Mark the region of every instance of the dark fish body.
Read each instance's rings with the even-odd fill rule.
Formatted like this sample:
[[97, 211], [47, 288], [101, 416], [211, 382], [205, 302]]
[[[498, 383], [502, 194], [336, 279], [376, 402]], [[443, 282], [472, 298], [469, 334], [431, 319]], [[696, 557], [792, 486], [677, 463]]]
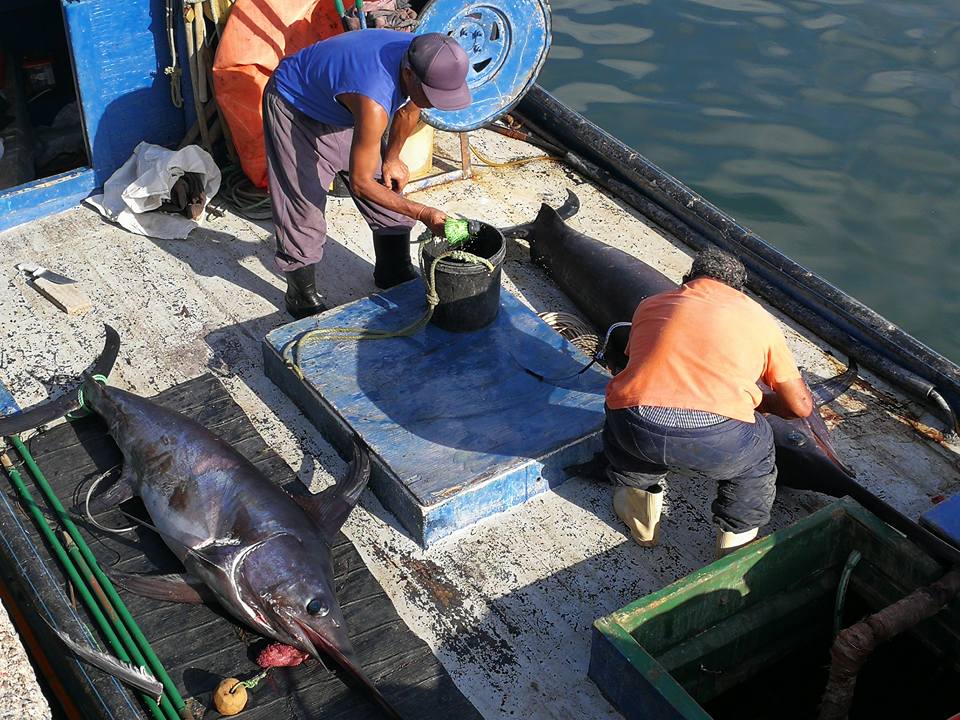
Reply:
[[112, 504], [134, 495], [142, 500], [159, 535], [187, 569], [184, 576], [123, 576], [117, 580], [133, 592], [161, 599], [188, 602], [215, 600], [228, 612], [263, 635], [301, 649], [317, 658], [328, 657], [370, 691], [390, 717], [399, 717], [359, 668], [335, 594], [329, 546], [369, 478], [369, 457], [360, 449], [350, 477], [339, 485], [334, 497], [309, 496], [302, 505], [270, 480], [227, 443], [195, 421], [134, 394], [88, 381], [85, 385], [86, 403], [107, 422], [109, 431], [124, 455], [124, 470], [119, 480], [100, 498], [101, 504]]
[[[630, 322], [638, 304], [646, 297], [678, 287], [669, 278], [637, 258], [621, 250], [578, 232], [567, 225], [554, 209], [544, 203], [527, 235], [532, 260], [546, 269], [554, 281], [598, 329], [605, 331], [616, 322]], [[629, 331], [625, 328], [614, 332], [611, 338], [611, 350], [622, 358]]]
[[[531, 259], [545, 269], [560, 288], [602, 332], [615, 323], [631, 321], [638, 304], [648, 296], [678, 288], [675, 282], [634, 256], [570, 228], [551, 207], [544, 204], [526, 236], [530, 244]], [[766, 416], [773, 429], [777, 451], [778, 483], [793, 488], [815, 490], [839, 497], [849, 493], [851, 485], [855, 485], [851, 471], [844, 466], [832, 446], [827, 428], [816, 411], [807, 418], [788, 420], [771, 415]], [[856, 365], [852, 364], [844, 374], [812, 386], [811, 390], [818, 405], [828, 402], [847, 390], [856, 378]], [[625, 327], [611, 334], [607, 357], [613, 360], [622, 359], [629, 333]]]
[[[186, 548], [196, 549], [233, 539], [253, 544], [287, 531], [306, 539], [319, 534], [308, 516], [284, 491], [264, 477], [256, 467], [224, 441], [193, 420], [139, 396], [119, 389], [90, 383], [87, 402], [106, 421], [111, 435], [124, 455], [124, 474], [128, 476], [135, 495], [141, 498], [159, 532], [174, 541], [171, 550], [182, 560], [187, 558]], [[317, 538], [313, 539], [321, 547], [326, 545]]]

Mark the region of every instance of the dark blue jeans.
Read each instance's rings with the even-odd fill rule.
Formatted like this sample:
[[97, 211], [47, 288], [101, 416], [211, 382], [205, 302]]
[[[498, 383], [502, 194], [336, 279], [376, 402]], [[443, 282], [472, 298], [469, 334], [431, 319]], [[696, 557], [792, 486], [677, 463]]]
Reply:
[[715, 521], [724, 531], [739, 532], [761, 527], [768, 523], [776, 489], [775, 449], [772, 428], [758, 412], [753, 424], [731, 419], [709, 427], [688, 429], [667, 427], [653, 423], [639, 416], [634, 408], [613, 410], [606, 408], [606, 418], [603, 434], [604, 451], [609, 462], [608, 475], [613, 484], [647, 489], [659, 483], [670, 472], [709, 479], [718, 483], [717, 495], [711, 507]]

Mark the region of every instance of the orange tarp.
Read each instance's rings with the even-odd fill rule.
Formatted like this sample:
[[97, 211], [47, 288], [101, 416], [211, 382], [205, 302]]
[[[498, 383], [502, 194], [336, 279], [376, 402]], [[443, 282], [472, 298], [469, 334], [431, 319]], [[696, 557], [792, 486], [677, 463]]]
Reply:
[[219, 108], [228, 125], [245, 174], [257, 187], [267, 187], [267, 178], [261, 104], [264, 87], [282, 58], [292, 54], [313, 43], [344, 31], [332, 0], [238, 0], [232, 8], [217, 50], [213, 71], [214, 85]]

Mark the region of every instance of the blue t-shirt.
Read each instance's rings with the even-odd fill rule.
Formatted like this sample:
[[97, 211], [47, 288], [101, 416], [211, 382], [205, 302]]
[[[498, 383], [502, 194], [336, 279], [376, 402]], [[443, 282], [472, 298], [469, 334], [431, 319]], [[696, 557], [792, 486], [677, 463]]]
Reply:
[[297, 109], [313, 119], [338, 127], [353, 127], [354, 119], [353, 114], [336, 99], [342, 93], [354, 93], [367, 96], [382, 106], [391, 118], [407, 98], [400, 81], [401, 63], [414, 37], [411, 33], [382, 29], [369, 29], [344, 33], [316, 43], [281, 61], [273, 76], [277, 92]]

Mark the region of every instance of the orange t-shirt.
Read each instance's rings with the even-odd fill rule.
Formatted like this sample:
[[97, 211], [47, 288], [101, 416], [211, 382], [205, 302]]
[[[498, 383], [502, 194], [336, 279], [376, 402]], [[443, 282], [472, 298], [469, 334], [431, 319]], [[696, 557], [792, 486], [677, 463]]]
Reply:
[[627, 351], [629, 357], [627, 367], [609, 382], [605, 401], [612, 410], [642, 405], [700, 410], [752, 423], [755, 409], [762, 401], [762, 392], [757, 383], [760, 379], [775, 391], [778, 384], [799, 378], [800, 374], [775, 319], [756, 302], [724, 283], [707, 278], [698, 278], [674, 290], [651, 296], [639, 304], [633, 316]]

